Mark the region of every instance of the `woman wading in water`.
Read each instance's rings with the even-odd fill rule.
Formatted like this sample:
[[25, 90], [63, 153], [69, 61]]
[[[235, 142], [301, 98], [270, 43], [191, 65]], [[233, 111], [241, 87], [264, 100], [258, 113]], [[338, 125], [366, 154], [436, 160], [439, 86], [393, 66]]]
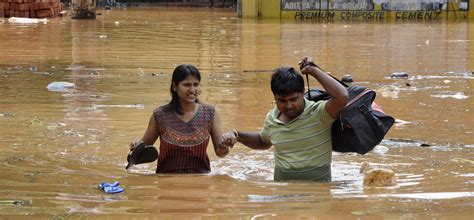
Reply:
[[211, 138], [216, 155], [220, 157], [227, 155], [229, 151], [229, 147], [219, 143], [222, 135], [221, 123], [219, 115], [217, 111], [213, 105], [205, 104], [199, 102], [198, 97], [201, 91], [200, 88], [201, 75], [198, 69], [192, 65], [186, 64], [182, 64], [175, 68], [172, 78], [172, 82], [170, 87], [171, 101], [167, 104], [156, 108], [150, 118], [147, 130], [141, 140], [137, 140], [130, 144], [131, 153], [142, 141], [145, 145], [153, 145], [159, 137], [160, 143], [156, 173], [206, 173], [211, 172], [210, 161], [206, 151]]

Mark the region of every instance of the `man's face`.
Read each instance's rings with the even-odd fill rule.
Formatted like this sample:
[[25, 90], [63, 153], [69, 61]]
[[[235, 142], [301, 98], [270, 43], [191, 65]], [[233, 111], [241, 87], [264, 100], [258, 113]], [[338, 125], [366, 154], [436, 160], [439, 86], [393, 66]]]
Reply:
[[291, 120], [295, 118], [301, 114], [303, 112], [304, 108], [304, 102], [303, 93], [299, 92], [297, 92], [283, 97], [282, 96], [274, 95], [276, 105], [279, 111], [283, 114], [289, 119]]

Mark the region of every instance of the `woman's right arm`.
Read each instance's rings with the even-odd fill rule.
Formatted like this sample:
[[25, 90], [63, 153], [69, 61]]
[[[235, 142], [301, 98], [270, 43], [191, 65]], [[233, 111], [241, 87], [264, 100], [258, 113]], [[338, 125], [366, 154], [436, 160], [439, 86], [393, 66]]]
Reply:
[[153, 145], [156, 141], [159, 135], [159, 133], [157, 127], [156, 121], [153, 114], [152, 115], [150, 118], [147, 129], [142, 139], [146, 145]]
[[137, 146], [140, 141], [142, 141], [147, 145], [153, 145], [156, 141], [159, 135], [156, 122], [153, 113], [152, 116], [150, 118], [147, 129], [145, 132], [144, 136], [140, 139], [137, 139], [132, 142], [129, 147], [130, 151], [131, 151]]

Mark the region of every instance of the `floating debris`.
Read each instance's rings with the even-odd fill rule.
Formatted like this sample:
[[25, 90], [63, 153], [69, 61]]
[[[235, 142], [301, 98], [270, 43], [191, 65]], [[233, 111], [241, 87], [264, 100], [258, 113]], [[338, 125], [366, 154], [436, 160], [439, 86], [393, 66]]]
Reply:
[[375, 186], [379, 187], [384, 186], [392, 186], [397, 185], [397, 184], [394, 171], [393, 171], [389, 169], [375, 169], [371, 168], [368, 162], [363, 162], [360, 169], [360, 173], [365, 175], [364, 176], [363, 182], [364, 186], [372, 187]]
[[274, 71], [272, 70], [243, 70], [243, 72], [251, 72], [255, 73], [260, 72], [270, 72], [270, 73]]
[[22, 206], [31, 205], [31, 201], [29, 200], [0, 200], [0, 206], [3, 205], [15, 205]]
[[362, 216], [368, 214], [366, 212], [362, 211], [352, 211], [351, 214], [353, 215]]
[[138, 73], [136, 73], [140, 76], [144, 76], [145, 74], [144, 70], [142, 68], [138, 68]]
[[471, 165], [474, 165], [474, 161], [472, 160], [462, 158], [458, 157], [456, 157], [451, 160], [453, 161], [463, 163], [467, 163]]
[[248, 198], [250, 202], [267, 202], [286, 201], [314, 201], [315, 199], [313, 195], [307, 194], [291, 194], [287, 195], [248, 195]]
[[33, 74], [44, 75], [53, 75], [53, 73], [47, 72], [32, 72]]
[[15, 116], [15, 114], [11, 112], [0, 112], [0, 117], [11, 117]]
[[376, 91], [379, 95], [380, 93], [382, 97], [392, 98], [397, 99], [395, 98], [399, 98], [400, 89], [398, 86], [390, 85], [385, 85], [387, 86], [383, 86], [376, 89]]
[[165, 75], [165, 73], [163, 72], [159, 72], [161, 73], [151, 73], [152, 76]]
[[53, 123], [51, 124], [50, 124], [46, 127], [50, 130], [54, 130], [60, 127], [64, 127], [67, 125], [64, 123]]
[[406, 72], [395, 72], [391, 74], [390, 77], [393, 78], [403, 78], [408, 77], [408, 73]]
[[39, 126], [39, 125], [43, 125], [44, 123], [43, 121], [35, 117], [30, 121], [31, 126], [32, 125]]
[[345, 83], [353, 83], [354, 81], [353, 82], [353, 77], [351, 75], [347, 74], [347, 75], [342, 76], [341, 81]]
[[144, 108], [144, 104], [131, 104], [119, 105], [121, 104], [115, 105], [110, 105], [102, 104], [96, 105], [98, 104], [93, 104], [92, 107], [93, 109], [98, 108], [137, 108], [142, 109]]
[[390, 138], [389, 139], [385, 139], [381, 141], [386, 145], [391, 146], [404, 147], [417, 146], [426, 147], [430, 146], [434, 146], [435, 144], [428, 143], [417, 140], [408, 139]]
[[74, 83], [66, 82], [53, 82], [47, 85], [47, 89], [50, 91], [61, 92], [66, 92], [70, 90], [75, 88], [75, 84]]
[[458, 93], [448, 94], [444, 94], [432, 95], [432, 97], [443, 98], [447, 98], [462, 99], [466, 99], [470, 96], [466, 96], [463, 92], [456, 92]]
[[376, 145], [378, 146], [375, 146], [373, 150], [372, 151], [372, 152], [377, 154], [382, 155], [386, 154], [389, 150], [389, 148], [385, 146], [381, 145]]

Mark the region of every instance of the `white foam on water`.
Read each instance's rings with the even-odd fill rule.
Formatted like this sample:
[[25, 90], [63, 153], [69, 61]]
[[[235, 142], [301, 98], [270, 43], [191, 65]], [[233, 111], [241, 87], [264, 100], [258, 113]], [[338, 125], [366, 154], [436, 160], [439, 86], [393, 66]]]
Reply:
[[408, 121], [402, 120], [397, 118], [396, 120], [395, 118], [395, 122], [396, 124], [394, 125], [398, 126], [396, 125], [401, 126], [406, 124], [410, 124], [413, 123]]
[[389, 150], [389, 148], [385, 146], [381, 145], [378, 145], [374, 147], [373, 152], [380, 155], [385, 155]]
[[212, 170], [211, 174], [227, 175], [233, 178], [241, 180], [260, 181], [273, 181], [274, 156], [272, 151], [255, 151], [250, 153], [246, 154], [239, 153], [231, 154], [220, 160], [211, 161]]
[[460, 174], [457, 176], [466, 177], [474, 177], [474, 173], [469, 173], [465, 174]]
[[450, 199], [463, 198], [474, 197], [474, 192], [439, 192], [437, 193], [419, 193], [399, 194], [382, 194], [378, 196], [381, 197], [393, 197], [401, 198], [422, 199]]
[[144, 108], [144, 104], [120, 104], [114, 105], [98, 104], [93, 104], [92, 108], [137, 108], [142, 109]]
[[444, 94], [432, 95], [432, 97], [443, 98], [447, 98], [462, 99], [466, 99], [470, 96], [466, 96], [463, 92], [455, 92], [457, 93], [449, 94]]
[[45, 17], [44, 19], [32, 18], [26, 18], [16, 17], [12, 17], [7, 20], [11, 23], [32, 24], [41, 23], [42, 23], [46, 24], [48, 21]]
[[308, 194], [283, 194], [281, 195], [248, 195], [248, 201], [251, 202], [278, 202], [283, 201], [304, 202], [302, 201], [310, 202], [315, 201], [315, 199], [314, 195]]

